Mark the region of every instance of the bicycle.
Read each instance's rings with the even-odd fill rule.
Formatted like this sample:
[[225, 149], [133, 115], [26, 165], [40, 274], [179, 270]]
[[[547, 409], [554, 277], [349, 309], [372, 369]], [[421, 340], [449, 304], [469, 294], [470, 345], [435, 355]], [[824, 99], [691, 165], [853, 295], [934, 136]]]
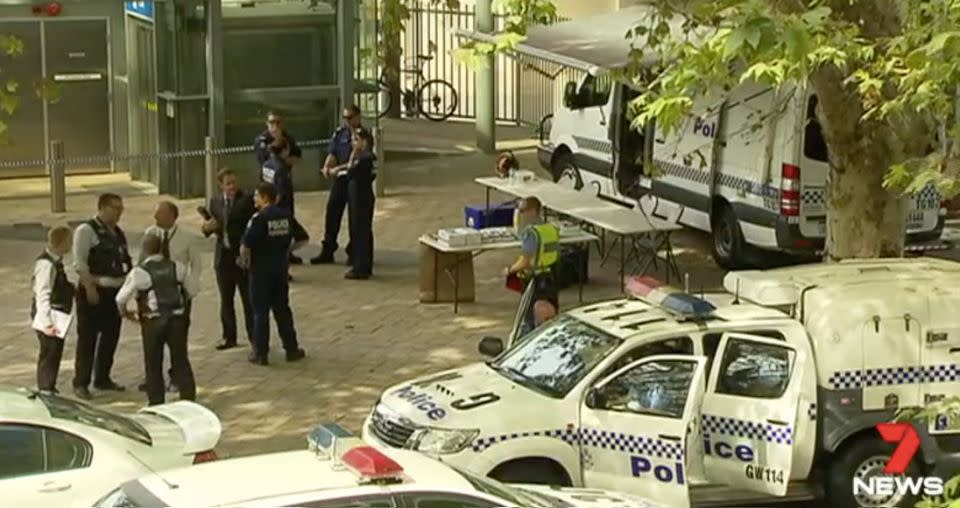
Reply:
[[[434, 56], [426, 55], [416, 55], [417, 67], [401, 69], [401, 74], [411, 74], [415, 76], [414, 90], [404, 89], [401, 82], [401, 97], [403, 109], [408, 113], [417, 112], [432, 121], [438, 122], [446, 120], [453, 115], [457, 108], [459, 99], [457, 92], [451, 83], [442, 79], [433, 79], [427, 80], [423, 72], [423, 67], [426, 62], [432, 60]], [[379, 86], [384, 99], [379, 115], [380, 119], [389, 112], [392, 100], [385, 70], [381, 74], [379, 80]]]

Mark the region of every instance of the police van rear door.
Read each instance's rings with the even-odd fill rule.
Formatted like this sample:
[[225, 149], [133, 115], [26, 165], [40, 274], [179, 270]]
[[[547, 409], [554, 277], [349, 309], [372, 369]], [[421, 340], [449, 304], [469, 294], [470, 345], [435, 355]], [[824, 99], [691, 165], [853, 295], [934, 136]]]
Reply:
[[580, 408], [580, 432], [581, 462], [584, 485], [590, 488], [600, 488], [640, 495], [657, 501], [668, 500], [671, 507], [689, 507], [687, 468], [687, 434], [699, 405], [705, 382], [705, 358], [686, 355], [659, 355], [640, 359], [618, 370], [589, 389]]
[[785, 495], [790, 480], [799, 401], [806, 358], [803, 353], [784, 341], [746, 334], [726, 333], [721, 339], [701, 406], [701, 436], [703, 444], [704, 468], [708, 482], [779, 496]]

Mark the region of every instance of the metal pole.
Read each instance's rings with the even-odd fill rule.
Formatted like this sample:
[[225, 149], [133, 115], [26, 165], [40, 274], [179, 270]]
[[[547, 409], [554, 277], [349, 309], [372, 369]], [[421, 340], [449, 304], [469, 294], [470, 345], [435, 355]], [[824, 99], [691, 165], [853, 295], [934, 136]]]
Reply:
[[216, 163], [216, 158], [214, 154], [214, 147], [215, 145], [213, 137], [207, 136], [205, 139], [205, 195], [207, 200], [211, 200], [217, 191], [217, 185], [216, 176], [217, 172]]
[[58, 140], [54, 140], [50, 142], [50, 148], [51, 160], [48, 162], [49, 168], [51, 199], [51, 212], [58, 213], [66, 212], [65, 166], [63, 141]]
[[215, 139], [224, 139], [223, 133], [224, 125], [224, 105], [223, 82], [224, 71], [223, 67], [222, 0], [206, 0], [206, 30], [205, 45], [207, 94], [209, 98], [208, 121], [208, 134]]
[[[476, 124], [477, 146], [483, 153], [494, 153], [496, 149], [496, 138], [495, 134], [496, 120], [495, 58], [492, 54], [485, 57], [476, 72]], [[492, 0], [477, 0], [475, 6], [475, 31], [482, 33], [493, 34], [495, 30], [495, 20], [492, 7]]]
[[340, 88], [340, 95], [341, 109], [354, 103], [355, 71], [354, 62], [355, 58], [354, 51], [354, 46], [356, 26], [356, 0], [338, 0], [337, 5], [336, 21], [337, 35], [339, 42], [338, 53], [338, 84]]
[[383, 129], [378, 124], [373, 130], [375, 145], [374, 149], [376, 158], [377, 170], [377, 177], [374, 181], [374, 188], [376, 197], [384, 198], [385, 192], [386, 165], [384, 159], [384, 145], [382, 133]]

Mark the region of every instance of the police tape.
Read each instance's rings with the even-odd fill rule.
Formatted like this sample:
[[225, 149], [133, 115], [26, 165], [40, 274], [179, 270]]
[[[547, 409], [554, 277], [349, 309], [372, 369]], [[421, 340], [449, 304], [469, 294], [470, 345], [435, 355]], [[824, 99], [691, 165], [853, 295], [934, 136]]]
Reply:
[[[246, 153], [252, 153], [254, 149], [253, 145], [218, 148], [209, 151], [205, 149], [185, 150], [175, 152], [132, 154], [108, 154], [89, 156], [66, 157], [58, 159], [19, 160], [9, 161], [0, 161], [0, 169], [33, 168], [56, 164], [73, 165], [82, 165], [101, 164], [108, 165], [112, 162], [134, 162], [154, 160], [163, 160], [198, 157], [230, 155]], [[298, 141], [297, 145], [302, 149], [313, 148], [326, 148], [330, 143], [329, 138], [319, 140]]]

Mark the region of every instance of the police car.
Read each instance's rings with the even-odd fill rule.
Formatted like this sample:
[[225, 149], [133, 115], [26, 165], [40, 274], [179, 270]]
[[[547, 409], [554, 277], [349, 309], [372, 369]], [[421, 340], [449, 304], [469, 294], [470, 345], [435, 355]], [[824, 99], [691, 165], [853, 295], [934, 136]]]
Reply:
[[[916, 407], [947, 396], [959, 395], [960, 364], [960, 264], [934, 259], [870, 260], [762, 271], [729, 272], [724, 281], [726, 293], [696, 296], [666, 288], [645, 277], [628, 280], [630, 297], [583, 306], [559, 316], [511, 344], [488, 338], [481, 342], [481, 351], [496, 358], [387, 388], [364, 424], [364, 437], [380, 446], [410, 448], [440, 456], [444, 462], [506, 482], [542, 483], [606, 489], [671, 500], [671, 506], [766, 502], [774, 498], [810, 499], [826, 496], [830, 506], [910, 506], [911, 492], [853, 492], [854, 481], [879, 477], [894, 447], [881, 439], [874, 425], [891, 419], [898, 408]], [[932, 475], [947, 479], [957, 469], [959, 428], [943, 417], [933, 425], [918, 425], [921, 445], [907, 472], [910, 476]]]
[[0, 497], [6, 506], [69, 506], [73, 501], [84, 500], [89, 508], [91, 501], [118, 482], [157, 470], [216, 460], [214, 449], [221, 436], [221, 422], [211, 411], [193, 402], [181, 401], [148, 407], [133, 415], [121, 415], [103, 410], [86, 403], [51, 394], [23, 389], [0, 389]]
[[227, 460], [205, 466], [157, 473], [124, 484], [95, 503], [95, 507], [224, 506], [264, 507], [293, 506], [312, 508], [331, 507], [491, 508], [503, 506], [557, 508], [574, 507], [602, 507], [640, 508], [661, 506], [634, 497], [595, 490], [573, 489], [555, 489], [539, 486], [509, 486], [454, 469], [416, 452], [397, 450], [380, 451], [354, 437], [335, 424], [325, 424], [313, 430], [308, 439], [309, 449]]

